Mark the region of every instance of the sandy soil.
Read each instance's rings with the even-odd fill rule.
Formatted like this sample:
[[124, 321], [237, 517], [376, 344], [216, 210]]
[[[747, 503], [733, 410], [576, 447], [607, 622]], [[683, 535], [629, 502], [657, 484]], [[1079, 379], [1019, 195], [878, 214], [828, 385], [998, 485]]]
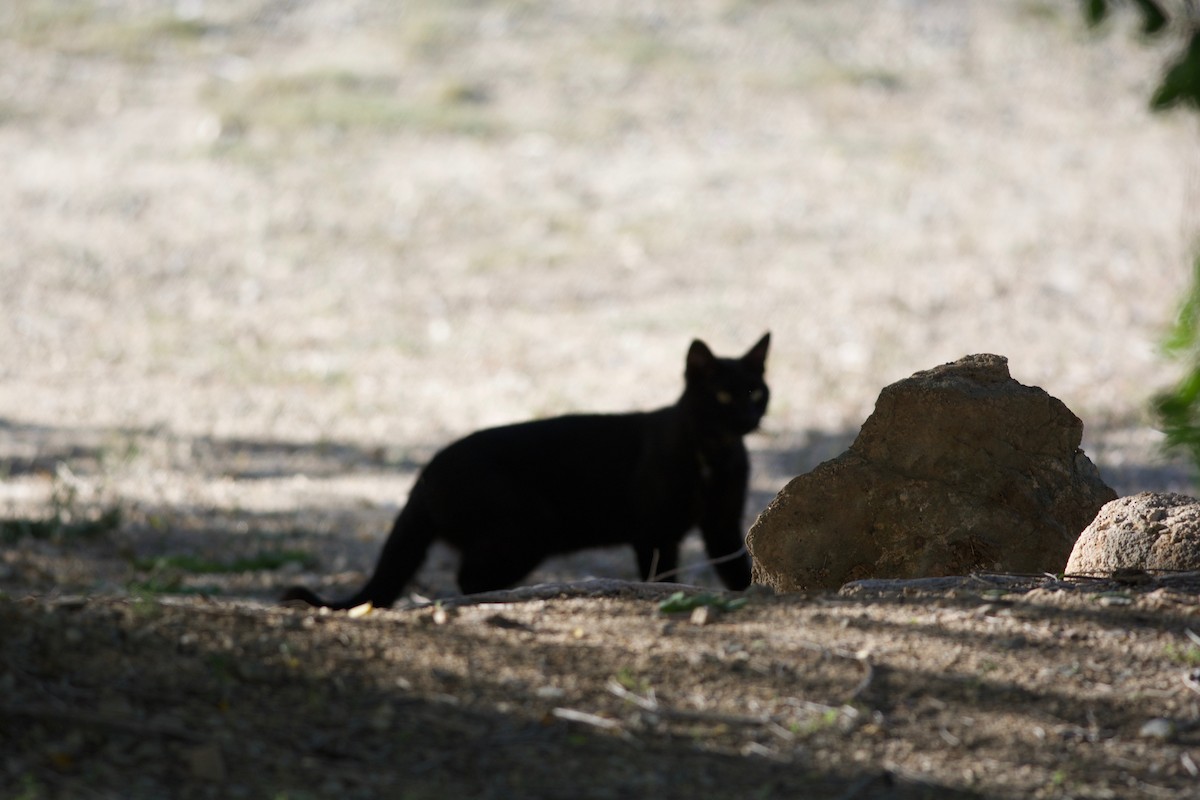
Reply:
[[[1194, 490], [1191, 469], [1161, 453], [1145, 405], [1179, 373], [1157, 350], [1186, 280], [1200, 197], [1196, 121], [1144, 111], [1163, 54], [1120, 29], [1088, 35], [1070, 2], [855, 2], [535, 3], [517, 2], [115, 2], [29, 0], [0, 8], [0, 516], [0, 671], [4, 797], [377, 797], [516, 796], [1191, 796], [1198, 784], [1195, 587], [971, 584], [947, 591], [756, 599], [708, 626], [663, 616], [651, 589], [467, 607], [439, 624], [425, 607], [348, 619], [274, 607], [280, 587], [301, 580], [335, 591], [360, 581], [420, 465], [439, 445], [483, 425], [572, 411], [648, 408], [674, 400], [691, 337], [734, 354], [771, 329], [773, 408], [752, 444], [755, 472], [747, 524], [789, 478], [842, 451], [886, 383], [975, 351], [1008, 355], [1014, 377], [1063, 399], [1086, 423], [1085, 448], [1117, 491]], [[531, 582], [637, 577], [626, 552], [558, 559]], [[450, 596], [452, 553], [436, 552], [418, 583], [425, 597]], [[689, 583], [714, 585], [693, 545]]]

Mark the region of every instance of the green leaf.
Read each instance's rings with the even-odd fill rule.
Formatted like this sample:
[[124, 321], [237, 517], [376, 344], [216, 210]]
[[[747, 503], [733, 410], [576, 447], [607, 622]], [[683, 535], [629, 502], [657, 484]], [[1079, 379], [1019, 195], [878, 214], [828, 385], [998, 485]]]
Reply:
[[663, 613], [682, 613], [689, 612], [699, 607], [706, 606], [725, 612], [734, 611], [746, 604], [746, 598], [726, 598], [710, 593], [701, 593], [690, 595], [682, 591], [674, 593], [659, 604], [659, 611]]
[[1180, 356], [1195, 350], [1200, 339], [1200, 258], [1196, 259], [1191, 287], [1162, 346], [1168, 356]]
[[1091, 26], [1098, 26], [1107, 16], [1109, 9], [1109, 5], [1108, 0], [1084, 0], [1084, 14], [1088, 24]]
[[1152, 97], [1151, 108], [1156, 111], [1160, 111], [1175, 107], [1180, 104], [1190, 105], [1195, 109], [1200, 109], [1200, 29], [1191, 35], [1187, 48], [1180, 58], [1169, 68], [1160, 85]]
[[1164, 31], [1167, 27], [1169, 20], [1167, 15], [1156, 0], [1134, 0], [1142, 15], [1142, 31], [1145, 35], [1154, 36]]

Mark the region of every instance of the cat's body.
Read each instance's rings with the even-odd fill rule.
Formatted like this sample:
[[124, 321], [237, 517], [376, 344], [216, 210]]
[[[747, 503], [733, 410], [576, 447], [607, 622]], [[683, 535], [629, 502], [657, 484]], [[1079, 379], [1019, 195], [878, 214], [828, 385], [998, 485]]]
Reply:
[[392, 605], [420, 566], [432, 541], [440, 538], [460, 551], [459, 586], [466, 593], [506, 588], [520, 581], [546, 557], [598, 546], [629, 544], [634, 548], [641, 574], [650, 579], [676, 569], [680, 542], [693, 527], [699, 527], [718, 574], [727, 587], [743, 590], [751, 580], [741, 523], [749, 468], [742, 437], [756, 428], [766, 408], [769, 393], [763, 378], [769, 333], [740, 359], [716, 358], [702, 341], [694, 341], [688, 353], [685, 392], [676, 404], [656, 411], [606, 415], [573, 415], [482, 430], [455, 442], [436, 454], [420, 475], [385, 544], [373, 576], [357, 594], [340, 602], [327, 602], [302, 586], [289, 590], [284, 599], [344, 609], [369, 602], [378, 608]]

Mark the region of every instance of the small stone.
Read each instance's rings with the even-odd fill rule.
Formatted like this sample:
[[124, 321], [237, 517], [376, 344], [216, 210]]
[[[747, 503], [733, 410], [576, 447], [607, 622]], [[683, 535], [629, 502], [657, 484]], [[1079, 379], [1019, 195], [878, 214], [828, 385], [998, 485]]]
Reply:
[[715, 618], [715, 612], [713, 608], [709, 606], [700, 606], [692, 610], [690, 621], [693, 625], [702, 626], [710, 624]]
[[493, 627], [509, 630], [518, 630], [530, 632], [534, 629], [524, 623], [501, 614], [493, 614], [485, 619], [485, 623]]
[[368, 602], [349, 609], [347, 613], [348, 617], [354, 619], [361, 618], [370, 615], [374, 609], [372, 603]]
[[1139, 736], [1143, 738], [1155, 739], [1161, 741], [1168, 741], [1174, 738], [1177, 730], [1174, 721], [1163, 718], [1156, 718], [1150, 720], [1143, 724], [1139, 731]]
[[1067, 574], [1111, 577], [1123, 583], [1133, 583], [1140, 576], [1146, 583], [1153, 577], [1147, 570], [1191, 571], [1200, 568], [1200, 500], [1180, 494], [1144, 492], [1115, 500], [1105, 505], [1097, 516], [1082, 533], [1075, 544], [1066, 567]]

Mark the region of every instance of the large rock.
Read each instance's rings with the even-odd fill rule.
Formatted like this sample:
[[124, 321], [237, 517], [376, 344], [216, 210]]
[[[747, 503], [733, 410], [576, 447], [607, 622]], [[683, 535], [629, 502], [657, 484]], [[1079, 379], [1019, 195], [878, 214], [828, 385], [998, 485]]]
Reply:
[[1125, 570], [1200, 570], [1200, 501], [1184, 495], [1146, 492], [1112, 501], [1103, 507], [1092, 523], [1085, 529], [1076, 542], [1066, 566], [1066, 573], [1074, 575], [1106, 575]]
[[791, 481], [760, 516], [748, 535], [755, 581], [783, 591], [831, 588], [862, 578], [906, 578], [954, 575], [980, 569], [1026, 572], [1060, 571], [1080, 533], [1115, 495], [1080, 448], [1083, 424], [1063, 403], [1037, 387], [1024, 386], [1011, 378], [1004, 356], [975, 355], [915, 375], [884, 388], [855, 442], [846, 453]]

